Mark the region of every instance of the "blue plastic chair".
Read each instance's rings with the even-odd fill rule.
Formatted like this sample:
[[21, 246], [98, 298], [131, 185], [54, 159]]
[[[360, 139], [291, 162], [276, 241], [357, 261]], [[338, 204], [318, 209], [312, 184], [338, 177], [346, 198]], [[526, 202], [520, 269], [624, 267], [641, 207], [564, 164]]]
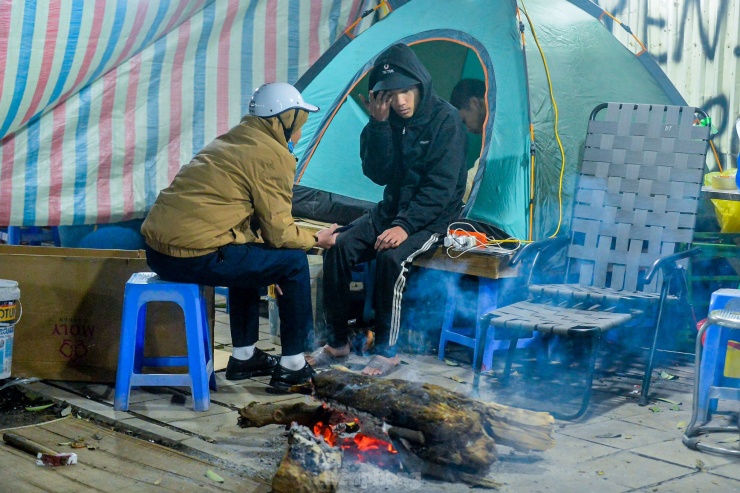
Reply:
[[[209, 387], [216, 391], [216, 384], [213, 366], [213, 357], [208, 324], [204, 288], [196, 284], [173, 283], [160, 280], [154, 273], [136, 273], [131, 276], [125, 287], [120, 347], [115, 392], [114, 409], [123, 411], [128, 410], [130, 391], [133, 386], [189, 386], [192, 393], [195, 411], [205, 411], [209, 409], [210, 403]], [[180, 306], [184, 313], [187, 349], [187, 356], [154, 357], [150, 358], [144, 357], [144, 350], [146, 315], [146, 304], [155, 301], [174, 302]], [[141, 373], [142, 367], [183, 367], [188, 366], [188, 373], [165, 374]]]

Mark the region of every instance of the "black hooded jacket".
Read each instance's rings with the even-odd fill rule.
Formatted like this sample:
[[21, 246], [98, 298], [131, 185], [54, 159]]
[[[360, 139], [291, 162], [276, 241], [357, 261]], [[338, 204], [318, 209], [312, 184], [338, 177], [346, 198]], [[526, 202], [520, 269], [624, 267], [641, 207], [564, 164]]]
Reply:
[[424, 229], [439, 233], [446, 233], [448, 224], [458, 219], [461, 211], [467, 173], [465, 164], [466, 136], [457, 109], [437, 96], [432, 87], [431, 75], [407, 45], [397, 44], [390, 47], [379, 56], [369, 78], [369, 87], [374, 87], [382, 66], [387, 63], [401, 68], [420, 81], [420, 100], [416, 104], [413, 116], [405, 120], [391, 110], [389, 119], [381, 122], [371, 119], [361, 133], [361, 153], [363, 173], [374, 182], [385, 187], [382, 201], [372, 210], [373, 217], [383, 228], [401, 226], [409, 235]]

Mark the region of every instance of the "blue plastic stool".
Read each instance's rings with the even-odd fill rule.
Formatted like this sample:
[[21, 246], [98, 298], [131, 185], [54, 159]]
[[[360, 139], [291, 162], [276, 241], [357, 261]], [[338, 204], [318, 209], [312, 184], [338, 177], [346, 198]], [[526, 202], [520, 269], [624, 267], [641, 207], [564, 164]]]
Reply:
[[363, 280], [362, 278], [364, 295], [363, 314], [363, 321], [369, 325], [375, 319], [374, 296], [376, 269], [376, 260], [373, 259], [362, 264], [363, 270]]
[[[213, 368], [213, 356], [203, 287], [196, 284], [176, 283], [162, 281], [153, 273], [136, 273], [131, 276], [125, 288], [120, 346], [115, 393], [114, 410], [128, 410], [130, 391], [133, 386], [190, 386], [196, 411], [207, 411], [210, 405], [209, 387], [216, 391], [216, 383]], [[187, 352], [187, 356], [156, 357], [152, 358], [144, 357], [144, 350], [146, 315], [146, 304], [154, 301], [173, 302], [178, 304], [184, 312]], [[141, 374], [142, 367], [181, 367], [188, 366], [188, 373], [170, 374]]]
[[455, 283], [449, 283], [438, 352], [438, 356], [440, 360], [444, 359], [447, 342], [454, 342], [473, 349], [473, 368], [478, 368], [479, 345], [485, 343], [482, 339], [482, 331], [480, 319], [487, 311], [494, 309], [498, 306], [497, 300], [498, 294], [498, 282], [495, 280], [478, 277], [478, 288], [476, 322], [474, 327], [457, 327], [453, 324], [457, 310], [456, 289]]
[[376, 260], [372, 259], [354, 266], [351, 268], [352, 282], [363, 283], [363, 300], [362, 321], [366, 324], [371, 325], [375, 318], [374, 295], [376, 271]]
[[[702, 328], [706, 331], [706, 338], [701, 356], [701, 366], [696, 365], [697, 381], [702, 383], [698, 387], [698, 420], [700, 424], [705, 424], [708, 420], [710, 415], [716, 411], [717, 405], [717, 397], [713, 397], [712, 387], [728, 387], [740, 389], [740, 378], [725, 377], [725, 365], [729, 340], [740, 340], [740, 333], [725, 325], [713, 324], [709, 318]], [[714, 311], [723, 309], [740, 313], [740, 289], [721, 289], [712, 293], [709, 310], [710, 314]], [[697, 340], [699, 345], [697, 351], [701, 351], [701, 342], [702, 334], [697, 334]]]
[[[486, 341], [482, 341], [484, 332], [481, 322], [482, 316], [499, 307], [499, 290], [502, 279], [494, 279], [478, 277], [478, 293], [476, 303], [476, 321], [474, 327], [462, 327], [454, 325], [454, 319], [458, 308], [456, 296], [457, 285], [449, 282], [438, 351], [439, 360], [444, 360], [446, 342], [454, 342], [473, 349], [473, 355], [472, 368], [478, 368], [480, 350], [479, 346], [483, 344], [482, 370], [490, 369], [488, 362], [492, 362], [494, 352], [508, 350], [510, 342], [509, 340], [494, 340], [495, 331], [490, 330]], [[531, 347], [541, 342], [539, 333], [534, 333], [532, 337], [519, 339], [517, 343], [517, 348], [524, 348]]]
[[[740, 401], [740, 378], [727, 377], [724, 373], [728, 340], [733, 331], [735, 339], [740, 337], [740, 290], [719, 290], [712, 295], [712, 304], [723, 305], [726, 309], [711, 310], [708, 318], [699, 331], [696, 344], [696, 369], [691, 423], [687, 426], [683, 439], [683, 444], [692, 449], [740, 457], [740, 450], [702, 443], [700, 437], [712, 432], [740, 433], [740, 427], [736, 423], [726, 426], [715, 426], [707, 425], [712, 413], [715, 413], [719, 399]], [[707, 337], [702, 351], [701, 338], [706, 332]], [[721, 291], [734, 291], [732, 298], [727, 292], [715, 297]]]

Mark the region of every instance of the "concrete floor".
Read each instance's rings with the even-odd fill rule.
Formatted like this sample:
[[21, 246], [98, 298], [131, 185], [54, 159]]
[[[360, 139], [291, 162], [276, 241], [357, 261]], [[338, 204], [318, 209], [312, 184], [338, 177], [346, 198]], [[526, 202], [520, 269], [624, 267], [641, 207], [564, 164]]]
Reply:
[[[553, 432], [557, 447], [541, 454], [520, 454], [499, 445], [500, 460], [492, 466], [488, 478], [503, 484], [501, 492], [568, 492], [597, 491], [601, 493], [643, 491], [657, 492], [740, 491], [740, 460], [688, 450], [681, 442], [683, 429], [690, 420], [693, 382], [693, 365], [691, 359], [677, 355], [666, 359], [656, 368], [651, 394], [655, 398], [647, 408], [636, 405], [641, 375], [639, 365], [618, 356], [595, 380], [591, 407], [584, 416], [574, 421], [556, 421]], [[286, 449], [283, 427], [274, 425], [259, 429], [242, 429], [237, 426], [238, 409], [251, 402], [291, 402], [311, 399], [304, 396], [276, 396], [266, 392], [268, 376], [236, 383], [225, 380], [222, 371], [217, 374], [218, 392], [212, 393], [210, 410], [202, 413], [192, 412], [189, 392], [183, 389], [167, 388], [146, 388], [132, 391], [130, 411], [124, 412], [113, 411], [114, 386], [58, 382], [31, 383], [30, 388], [50, 397], [67, 401], [86, 415], [195, 454], [203, 454], [218, 459], [224, 468], [243, 471], [269, 483]], [[343, 466], [339, 491], [388, 491], [461, 492], [469, 490], [468, 486], [435, 481], [413, 475], [397, 475], [368, 464]], [[429, 382], [470, 395], [472, 388], [472, 373], [468, 364], [450, 365], [432, 356], [402, 355], [403, 364], [391, 377]], [[480, 399], [510, 404], [519, 402], [530, 405], [549, 401], [540, 397], [527, 401], [521, 397], [520, 385], [528, 376], [527, 367], [519, 367], [510, 388], [504, 390], [491, 373], [482, 378]], [[218, 309], [215, 337], [216, 348], [230, 350], [228, 314]], [[268, 322], [262, 319], [259, 347], [279, 355], [280, 348], [270, 340]], [[563, 394], [558, 385], [540, 382], [539, 387]], [[359, 367], [366, 359], [352, 356], [349, 366]], [[660, 378], [661, 373], [677, 377], [670, 380]], [[737, 441], [724, 446], [739, 446]], [[567, 374], [557, 368], [555, 374]]]

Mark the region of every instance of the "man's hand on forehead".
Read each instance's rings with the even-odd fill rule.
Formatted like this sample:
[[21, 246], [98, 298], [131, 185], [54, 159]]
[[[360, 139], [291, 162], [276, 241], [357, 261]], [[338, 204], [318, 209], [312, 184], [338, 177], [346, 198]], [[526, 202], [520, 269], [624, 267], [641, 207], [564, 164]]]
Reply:
[[378, 91], [377, 94], [370, 90], [369, 96], [368, 109], [372, 118], [377, 121], [384, 121], [388, 119], [390, 113], [391, 103], [393, 96], [392, 91]]

